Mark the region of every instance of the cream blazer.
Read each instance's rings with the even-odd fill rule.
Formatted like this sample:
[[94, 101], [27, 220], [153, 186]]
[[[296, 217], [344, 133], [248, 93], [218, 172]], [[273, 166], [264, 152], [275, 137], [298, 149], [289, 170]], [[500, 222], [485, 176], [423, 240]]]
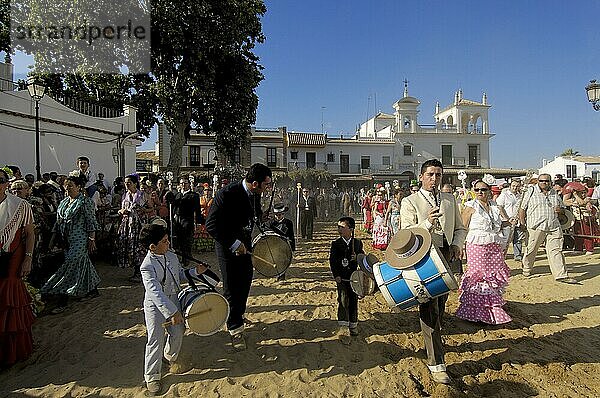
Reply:
[[[433, 233], [433, 227], [427, 218], [432, 206], [419, 191], [404, 198], [401, 203], [400, 214], [401, 228], [405, 228], [417, 226], [427, 229], [432, 233], [432, 242], [438, 247], [443, 247], [443, 241], [441, 235]], [[459, 209], [456, 200], [452, 194], [440, 192], [440, 209], [441, 217], [439, 218], [442, 229], [447, 241], [452, 245], [462, 248], [467, 234], [467, 230], [463, 225]]]

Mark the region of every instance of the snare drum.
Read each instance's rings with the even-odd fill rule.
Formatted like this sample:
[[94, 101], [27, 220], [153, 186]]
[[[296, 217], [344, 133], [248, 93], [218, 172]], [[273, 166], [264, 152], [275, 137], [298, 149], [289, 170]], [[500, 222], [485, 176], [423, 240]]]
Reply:
[[198, 284], [194, 287], [190, 286], [185, 288], [179, 292], [178, 298], [187, 328], [194, 333], [201, 336], [209, 336], [219, 331], [225, 324], [229, 315], [230, 308], [226, 299], [210, 287], [203, 284]]
[[287, 270], [291, 263], [292, 259], [292, 252], [290, 244], [286, 239], [274, 232], [266, 231], [256, 236], [252, 242], [252, 264], [257, 271], [264, 276], [269, 277], [273, 277], [281, 274]]
[[438, 249], [432, 246], [430, 252], [416, 264], [405, 269], [397, 269], [392, 267], [386, 262], [380, 262], [373, 266], [376, 282], [386, 301], [392, 307], [405, 310], [429, 301], [434, 298], [445, 294], [458, 288], [457, 283], [453, 275]]

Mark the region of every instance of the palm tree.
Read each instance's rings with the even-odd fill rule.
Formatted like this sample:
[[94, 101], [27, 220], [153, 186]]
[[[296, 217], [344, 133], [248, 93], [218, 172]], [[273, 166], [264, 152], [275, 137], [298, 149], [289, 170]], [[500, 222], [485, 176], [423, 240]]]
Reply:
[[573, 157], [579, 155], [580, 153], [572, 148], [567, 148], [566, 150], [562, 152], [560, 156], [563, 157]]

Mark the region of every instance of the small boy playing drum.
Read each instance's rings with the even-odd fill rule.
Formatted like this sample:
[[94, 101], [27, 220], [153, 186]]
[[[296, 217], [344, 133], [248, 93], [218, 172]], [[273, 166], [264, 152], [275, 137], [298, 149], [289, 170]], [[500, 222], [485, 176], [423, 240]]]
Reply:
[[[150, 397], [161, 393], [161, 368], [163, 359], [174, 365], [180, 350], [185, 329], [184, 319], [180, 310], [177, 296], [180, 289], [180, 280], [184, 275], [184, 271], [175, 253], [169, 251], [169, 240], [166, 227], [156, 224], [150, 224], [143, 227], [140, 233], [140, 240], [149, 250], [140, 268], [145, 294], [143, 306], [148, 338], [145, 350], [144, 369], [144, 377]], [[195, 269], [189, 270], [192, 277], [204, 273], [208, 268], [203, 265], [198, 265]], [[166, 321], [167, 327], [162, 326]], [[167, 335], [165, 340], [165, 330]]]
[[339, 337], [342, 343], [347, 344], [351, 341], [349, 336], [358, 336], [358, 295], [351, 289], [350, 278], [353, 271], [357, 270], [357, 254], [364, 254], [362, 241], [354, 237], [355, 220], [351, 217], [346, 216], [339, 219], [337, 223], [337, 229], [340, 237], [331, 243], [329, 262], [331, 270], [337, 285], [337, 293], [338, 305], [337, 316], [340, 329], [338, 332]]

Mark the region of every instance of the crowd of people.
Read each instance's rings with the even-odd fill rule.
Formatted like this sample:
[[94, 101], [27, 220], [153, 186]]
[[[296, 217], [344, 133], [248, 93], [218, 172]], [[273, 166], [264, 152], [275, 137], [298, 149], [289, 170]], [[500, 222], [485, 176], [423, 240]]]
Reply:
[[[292, 251], [296, 249], [294, 229], [306, 243], [314, 239], [314, 220], [337, 221], [339, 238], [331, 244], [330, 265], [338, 290], [338, 321], [345, 337], [358, 335], [358, 297], [349, 284], [350, 273], [357, 268], [356, 256], [365, 252], [361, 241], [353, 236], [356, 227], [371, 235], [373, 249], [394, 256], [394, 237], [407, 228], [422, 228], [430, 232], [431, 242], [449, 264], [459, 264], [451, 270], [460, 277], [458, 318], [495, 325], [512, 321], [502, 297], [511, 274], [505, 260], [508, 245], [513, 244], [513, 259], [522, 262], [523, 275], [531, 278], [538, 249], [544, 244], [554, 278], [561, 283], [578, 284], [566, 271], [564, 250], [590, 254], [600, 239], [597, 208], [600, 190], [591, 180], [568, 182], [560, 176], [542, 174], [526, 181], [515, 179], [501, 186], [485, 179], [474, 181], [469, 191], [442, 184], [443, 165], [435, 159], [423, 163], [418, 179], [404, 187], [396, 181], [357, 189], [352, 188], [272, 187], [272, 170], [261, 164], [252, 165], [242, 181], [222, 181], [218, 188], [183, 175], [174, 182], [158, 176], [142, 178], [135, 174], [117, 178], [109, 185], [101, 172], [92, 173], [89, 158], [82, 156], [76, 159], [77, 169], [66, 175], [45, 172], [37, 182], [30, 174], [22, 176], [17, 165], [0, 168], [0, 218], [1, 244], [0, 285], [1, 366], [9, 365], [28, 357], [32, 350], [31, 326], [35, 316], [30, 303], [38, 290], [46, 313], [56, 314], [67, 310], [71, 302], [98, 298], [100, 279], [93, 263], [101, 251], [110, 255], [106, 260], [119, 267], [131, 269], [130, 283], [144, 283], [147, 299], [144, 305], [149, 338], [146, 350], [145, 378], [150, 392], [160, 392], [159, 352], [164, 346], [163, 322], [171, 323], [168, 359], [174, 361], [177, 357], [183, 318], [173, 296], [177, 290], [156, 282], [157, 272], [148, 274], [148, 269], [161, 270], [163, 281], [169, 267], [173, 286], [179, 285], [178, 271], [189, 267], [195, 240], [208, 240], [216, 252], [223, 280], [223, 295], [231, 306], [227, 324], [234, 348], [245, 349], [244, 316], [253, 276], [251, 253], [254, 226], [267, 226], [288, 241]], [[448, 384], [441, 331], [447, 293], [419, 305], [419, 315], [427, 353], [427, 363], [435, 381]], [[158, 219], [165, 221], [165, 227], [148, 229]], [[166, 304], [162, 306], [148, 297], [158, 294]], [[562, 219], [573, 213], [572, 225]], [[469, 265], [463, 275], [463, 261]], [[288, 209], [298, 212], [287, 217]], [[172, 242], [174, 253], [167, 252]], [[196, 267], [197, 274], [206, 270]], [[268, 209], [276, 215], [269, 218]]]

